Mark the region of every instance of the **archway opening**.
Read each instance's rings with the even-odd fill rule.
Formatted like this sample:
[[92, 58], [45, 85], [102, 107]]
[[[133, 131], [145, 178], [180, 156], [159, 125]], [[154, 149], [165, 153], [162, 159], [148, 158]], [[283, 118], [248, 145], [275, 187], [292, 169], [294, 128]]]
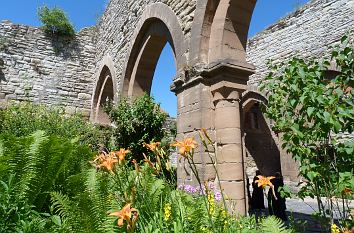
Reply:
[[[127, 66], [123, 88], [123, 95], [134, 98], [142, 95], [145, 93], [151, 94], [152, 87], [152, 83], [158, 62], [161, 56], [161, 63], [166, 63], [162, 60], [166, 54], [170, 54], [175, 60], [176, 54], [173, 41], [172, 36], [167, 26], [160, 20], [152, 17], [145, 22], [134, 43]], [[163, 52], [164, 47], [167, 46], [166, 50]], [[170, 79], [169, 85], [173, 82]], [[161, 90], [161, 86], [156, 88]], [[168, 79], [165, 78], [167, 83]]]
[[260, 108], [260, 103], [252, 101], [247, 104], [243, 109], [243, 127], [245, 150], [245, 165], [246, 175], [251, 179], [255, 174], [258, 169], [262, 175], [269, 176], [274, 176], [277, 172], [281, 172], [281, 164], [279, 147], [274, 139], [274, 134], [271, 129]]
[[167, 43], [162, 51], [158, 61], [156, 67], [152, 83], [151, 94], [154, 98], [156, 102], [160, 103], [163, 110], [168, 113], [171, 118], [176, 118], [177, 114], [177, 98], [175, 94], [169, 90], [173, 79], [176, 75], [176, 67], [173, 50], [170, 44]]
[[92, 118], [93, 122], [103, 124], [109, 124], [110, 122], [109, 117], [105, 111], [104, 108], [107, 103], [114, 100], [114, 93], [112, 76], [110, 71], [108, 67], [104, 66], [102, 70], [96, 86], [96, 88], [93, 99], [93, 103]]

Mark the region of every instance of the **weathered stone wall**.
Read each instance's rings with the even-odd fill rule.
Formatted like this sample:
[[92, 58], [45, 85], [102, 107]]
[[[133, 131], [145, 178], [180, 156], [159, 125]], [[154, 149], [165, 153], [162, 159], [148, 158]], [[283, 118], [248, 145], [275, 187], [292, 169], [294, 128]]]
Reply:
[[249, 82], [251, 90], [256, 90], [260, 80], [264, 78], [267, 73], [267, 67], [266, 62], [270, 59], [276, 63], [282, 62], [294, 56], [300, 56], [304, 58], [311, 58], [309, 57], [319, 58], [330, 55], [330, 47], [338, 43], [343, 35], [354, 29], [354, 0], [313, 0], [303, 7], [274, 24], [248, 41], [247, 55], [247, 61], [256, 66], [256, 74], [251, 77]]
[[[127, 1], [119, 0], [112, 0], [103, 16], [96, 30], [87, 28], [78, 34], [75, 41], [65, 48], [68, 44], [63, 41], [55, 41], [45, 36], [41, 29], [4, 22], [0, 24], [0, 37], [6, 47], [0, 46], [0, 57], [4, 62], [4, 66], [1, 70], [0, 101], [12, 99], [21, 100], [28, 100], [50, 104], [56, 104], [72, 106], [71, 112], [77, 109], [85, 109], [86, 114], [91, 107], [92, 94], [101, 68], [100, 64], [104, 57], [108, 55], [113, 59], [116, 85], [116, 91], [119, 90], [124, 67], [127, 57], [127, 52], [132, 43], [131, 38], [142, 13], [148, 5], [158, 2], [166, 4], [175, 12], [187, 41], [188, 46], [196, 4], [196, 0], [159, 0], [131, 0]], [[269, 58], [279, 63], [295, 55], [306, 57], [319, 57], [328, 53], [329, 47], [337, 42], [349, 29], [354, 28], [354, 0], [312, 0], [311, 2], [254, 37], [248, 41], [248, 61], [256, 66], [256, 74], [251, 77], [249, 83], [252, 90], [257, 89], [258, 83], [267, 74], [266, 62]]]
[[[138, 22], [141, 16], [149, 4], [161, 2], [169, 6], [176, 14], [184, 34], [188, 39], [191, 32], [192, 23], [194, 18], [194, 13], [196, 6], [196, 0], [112, 0], [109, 4], [97, 27], [98, 28], [97, 37], [97, 52], [96, 61], [99, 63], [105, 56], [109, 55], [113, 60], [117, 80], [116, 81], [118, 89], [121, 85], [121, 79], [124, 72], [124, 66], [128, 56], [128, 51], [133, 42], [132, 40], [132, 36], [136, 28]], [[97, 74], [101, 70], [96, 70]], [[101, 68], [98, 65], [97, 69]]]
[[93, 37], [94, 33], [93, 29], [84, 29], [72, 40], [68, 41], [67, 38], [55, 38], [46, 36], [44, 32], [39, 28], [14, 24], [8, 21], [3, 21], [0, 25], [0, 33], [1, 43], [0, 58], [3, 62], [3, 66], [0, 71], [0, 102], [4, 102], [10, 100], [17, 100], [21, 101], [25, 100], [52, 105], [57, 105], [66, 106], [67, 113], [81, 112], [87, 116], [90, 112], [92, 91], [94, 84], [92, 76], [95, 65], [94, 61], [95, 57], [95, 47], [93, 41]]

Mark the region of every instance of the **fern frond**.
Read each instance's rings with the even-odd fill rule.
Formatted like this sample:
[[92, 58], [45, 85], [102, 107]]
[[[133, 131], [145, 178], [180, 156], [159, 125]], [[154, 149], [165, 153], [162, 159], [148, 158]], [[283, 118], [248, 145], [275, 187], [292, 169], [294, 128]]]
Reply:
[[288, 229], [287, 228], [282, 221], [274, 216], [271, 216], [266, 218], [261, 221], [262, 232], [265, 233], [293, 233], [293, 231]]
[[[38, 131], [31, 135], [32, 141], [26, 152], [25, 146], [21, 151], [24, 151], [24, 153], [15, 155], [10, 160], [10, 167], [12, 167], [15, 172], [17, 180], [20, 180], [18, 191], [23, 199], [28, 199], [33, 201], [38, 193], [38, 187], [41, 183], [41, 169], [43, 166], [45, 161], [45, 157], [40, 153], [44, 144], [48, 141], [48, 137], [46, 135], [44, 131]], [[20, 164], [21, 166], [17, 166]]]
[[68, 197], [58, 192], [51, 192], [51, 197], [54, 209], [57, 211], [58, 215], [65, 219], [65, 225], [69, 227], [67, 227], [68, 232], [74, 232], [75, 228], [80, 228], [80, 221], [77, 215], [77, 211], [75, 207], [74, 208], [74, 203], [71, 202]]

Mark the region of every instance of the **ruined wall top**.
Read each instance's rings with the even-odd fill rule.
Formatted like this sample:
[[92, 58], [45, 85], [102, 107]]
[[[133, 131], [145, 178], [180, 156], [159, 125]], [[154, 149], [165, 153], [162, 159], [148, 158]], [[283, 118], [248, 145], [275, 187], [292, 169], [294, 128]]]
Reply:
[[[175, 15], [183, 33], [187, 46], [184, 52], [188, 55], [193, 21], [199, 16], [194, 14], [198, 11], [197, 0], [111, 0], [97, 27], [83, 30], [76, 37], [76, 42], [65, 48], [60, 41], [55, 43], [50, 39], [38, 28], [14, 24], [8, 21], [0, 22], [0, 39], [7, 41], [7, 50], [0, 51], [0, 57], [4, 63], [0, 73], [0, 101], [13, 99], [22, 100], [29, 99], [38, 102], [74, 106], [74, 108], [90, 109], [92, 97], [102, 66], [108, 60], [113, 73], [118, 93], [124, 71], [129, 49], [132, 44], [132, 37], [142, 15], [152, 4], [161, 3], [166, 5]], [[252, 76], [249, 82], [250, 89], [257, 89], [258, 84], [267, 72], [266, 63], [268, 59], [281, 62], [295, 55], [306, 57], [319, 57], [328, 53], [330, 46], [338, 42], [343, 35], [350, 29], [354, 28], [354, 0], [312, 0], [306, 5], [255, 36], [248, 41], [247, 56], [248, 62], [256, 66], [256, 74]], [[64, 52], [56, 53], [58, 45], [64, 47]], [[161, 11], [162, 15], [167, 13]]]
[[95, 32], [93, 28], [86, 28], [76, 35], [75, 39], [71, 40], [64, 38], [58, 38], [47, 36], [41, 28], [15, 24], [8, 21], [4, 21], [0, 23], [0, 35], [1, 41], [0, 58], [3, 64], [0, 70], [0, 104], [12, 100], [24, 100], [51, 105], [58, 105], [65, 106], [68, 113], [80, 112], [87, 116], [90, 112], [92, 87], [94, 85], [92, 76], [95, 65], [94, 61], [95, 55], [95, 47], [93, 41]]
[[258, 83], [265, 77], [268, 71], [267, 66], [267, 61], [271, 60], [275, 63], [283, 62], [294, 56], [298, 56], [304, 58], [319, 58], [330, 55], [331, 46], [333, 46], [339, 42], [341, 38], [354, 28], [354, 0], [312, 0], [307, 4], [256, 35], [248, 41], [247, 54], [247, 60], [256, 67], [256, 73], [250, 79], [249, 84], [251, 90], [257, 90]]

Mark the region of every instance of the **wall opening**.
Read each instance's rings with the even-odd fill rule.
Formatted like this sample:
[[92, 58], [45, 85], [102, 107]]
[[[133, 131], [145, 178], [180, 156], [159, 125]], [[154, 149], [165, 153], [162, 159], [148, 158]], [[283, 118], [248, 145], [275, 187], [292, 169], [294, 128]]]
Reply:
[[152, 82], [157, 64], [161, 54], [167, 43], [171, 46], [173, 52], [173, 56], [175, 59], [175, 52], [173, 40], [169, 30], [165, 24], [160, 19], [153, 18], [146, 21], [138, 35], [131, 52], [127, 66], [123, 88], [123, 96], [136, 97], [143, 95], [145, 93], [151, 94]]
[[93, 108], [92, 115], [91, 117], [94, 123], [106, 124], [110, 124], [110, 121], [108, 115], [104, 110], [104, 106], [110, 101], [114, 101], [114, 92], [112, 76], [110, 71], [108, 67], [104, 66], [102, 70], [96, 86], [96, 89], [94, 94], [93, 103]]
[[249, 106], [244, 107], [243, 116], [243, 128], [244, 136], [245, 152], [246, 174], [249, 178], [253, 178], [256, 172], [256, 169], [260, 171], [262, 175], [269, 176], [274, 176], [277, 171], [281, 173], [281, 169], [280, 152], [278, 146], [274, 138], [271, 130], [260, 108], [260, 102], [254, 102], [249, 104]]
[[170, 117], [176, 118], [177, 114], [177, 98], [175, 94], [169, 90], [173, 79], [176, 75], [176, 66], [172, 46], [167, 42], [164, 48], [161, 53], [159, 60], [158, 60], [152, 83], [151, 94], [155, 99], [156, 102], [160, 103], [162, 110], [168, 113]]

